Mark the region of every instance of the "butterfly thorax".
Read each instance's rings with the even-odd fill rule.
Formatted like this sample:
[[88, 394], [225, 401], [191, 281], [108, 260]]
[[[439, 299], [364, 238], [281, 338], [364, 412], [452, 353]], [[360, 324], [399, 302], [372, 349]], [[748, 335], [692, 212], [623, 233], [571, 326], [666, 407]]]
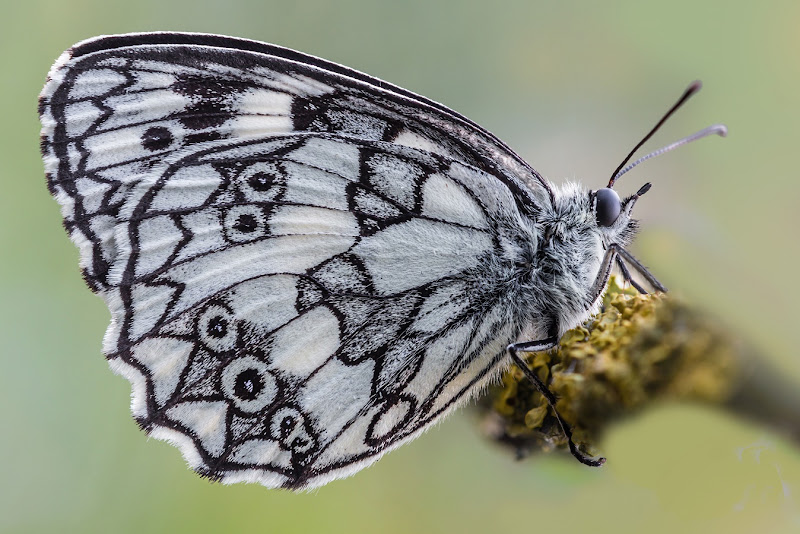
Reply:
[[557, 328], [560, 334], [580, 323], [597, 311], [601, 299], [590, 294], [590, 290], [598, 275], [604, 251], [604, 243], [609, 239], [596, 223], [590, 191], [575, 183], [567, 183], [560, 188], [555, 188], [555, 198], [553, 204], [542, 211], [537, 222], [542, 240], [537, 257], [536, 273], [538, 277], [537, 287], [542, 290], [541, 303], [546, 308], [541, 311], [557, 321]]

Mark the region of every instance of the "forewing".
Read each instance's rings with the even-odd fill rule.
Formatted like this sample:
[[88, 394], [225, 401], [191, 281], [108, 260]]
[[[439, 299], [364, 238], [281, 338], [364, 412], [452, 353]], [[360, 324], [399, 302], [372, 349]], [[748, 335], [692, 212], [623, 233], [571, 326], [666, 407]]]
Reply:
[[170, 156], [209, 141], [299, 132], [331, 132], [366, 140], [380, 140], [441, 154], [491, 174], [513, 192], [522, 210], [530, 211], [553, 197], [544, 179], [493, 135], [448, 108], [385, 82], [323, 60], [267, 44], [212, 35], [169, 33], [150, 33], [96, 38], [79, 44], [66, 52], [52, 68], [39, 105], [43, 126], [42, 147], [51, 190], [61, 201], [67, 229], [86, 251], [83, 266], [87, 280], [95, 290], [114, 283], [107, 278], [116, 247], [113, 230], [116, 213], [132, 186], [151, 175], [152, 166]]

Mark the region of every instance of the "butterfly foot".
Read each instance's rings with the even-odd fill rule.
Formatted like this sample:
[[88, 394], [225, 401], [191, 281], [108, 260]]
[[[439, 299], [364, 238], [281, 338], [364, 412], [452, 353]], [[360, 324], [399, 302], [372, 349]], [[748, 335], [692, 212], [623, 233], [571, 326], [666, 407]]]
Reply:
[[513, 344], [508, 346], [507, 350], [512, 360], [542, 395], [550, 406], [567, 440], [571, 454], [582, 464], [593, 467], [603, 466], [607, 458], [601, 457], [594, 458], [582, 452], [572, 439], [572, 431], [570, 426], [561, 416], [556, 407], [557, 399], [549, 389], [518, 355], [518, 351], [534, 352], [551, 349], [558, 345], [557, 337], [552, 337], [544, 340]]
[[578, 448], [578, 447], [574, 442], [570, 436], [568, 441], [571, 454], [579, 461], [583, 464], [588, 466], [595, 467], [599, 467], [606, 463], [606, 457], [592, 457], [586, 454]]

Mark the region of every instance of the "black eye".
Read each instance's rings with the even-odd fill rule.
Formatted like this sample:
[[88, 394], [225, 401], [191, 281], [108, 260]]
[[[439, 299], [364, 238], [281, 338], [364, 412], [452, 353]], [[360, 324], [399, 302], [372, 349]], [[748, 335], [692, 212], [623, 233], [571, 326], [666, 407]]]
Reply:
[[258, 226], [258, 221], [255, 216], [251, 214], [246, 213], [239, 216], [236, 222], [233, 226], [234, 229], [244, 233], [248, 233], [252, 232], [256, 230]]
[[234, 394], [240, 399], [250, 401], [256, 399], [264, 388], [264, 382], [257, 369], [249, 368], [239, 374], [236, 378], [234, 386]]
[[255, 190], [261, 192], [268, 191], [270, 187], [274, 181], [275, 178], [264, 172], [259, 172], [249, 177], [248, 181], [249, 185]]
[[288, 417], [284, 417], [280, 424], [281, 432], [286, 435], [287, 435], [293, 430], [296, 425], [297, 421], [291, 416], [286, 416]]
[[163, 150], [169, 147], [173, 141], [173, 137], [169, 129], [162, 127], [151, 127], [144, 132], [141, 137], [142, 146], [149, 151], [154, 151]]
[[222, 316], [216, 316], [211, 318], [208, 322], [207, 330], [207, 334], [211, 336], [219, 339], [224, 337], [227, 333], [227, 322]]
[[601, 188], [596, 193], [596, 219], [599, 226], [608, 227], [612, 225], [617, 219], [621, 211], [621, 203], [620, 198], [614, 190], [609, 188]]

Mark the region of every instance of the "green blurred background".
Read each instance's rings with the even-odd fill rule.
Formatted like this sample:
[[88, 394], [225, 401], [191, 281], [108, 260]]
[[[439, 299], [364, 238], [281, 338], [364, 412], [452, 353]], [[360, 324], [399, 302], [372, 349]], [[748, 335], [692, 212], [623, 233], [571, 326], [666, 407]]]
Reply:
[[109, 315], [103, 303], [85, 288], [77, 267], [78, 255], [62, 229], [58, 207], [47, 193], [38, 148], [36, 98], [52, 61], [73, 42], [99, 34], [153, 30], [183, 30], [222, 33], [277, 43], [355, 67], [449, 105], [496, 133], [550, 179], [574, 178], [598, 188], [616, 165], [693, 78], [701, 78], [706, 86], [648, 146], [652, 149], [714, 122], [726, 122], [731, 136], [705, 140], [648, 164], [625, 176], [617, 188], [628, 194], [650, 179], [654, 189], [636, 207], [645, 227], [634, 250], [669, 287], [720, 318], [752, 342], [783, 372], [800, 382], [796, 329], [798, 227], [797, 125], [800, 121], [800, 2], [619, 1], [569, 2], [297, 1], [36, 0], [4, 3], [0, 25], [0, 350], [0, 459], [0, 532], [153, 532], [157, 531], [374, 532], [796, 532], [800, 530], [800, 455], [796, 447], [773, 433], [707, 408], [668, 405], [615, 428], [601, 446], [610, 462], [595, 471], [557, 454], [518, 462], [480, 437], [475, 417], [466, 409], [356, 476], [304, 495], [252, 486], [211, 484], [188, 471], [175, 448], [145, 437], [129, 416], [129, 384], [109, 371], [99, 349]]

